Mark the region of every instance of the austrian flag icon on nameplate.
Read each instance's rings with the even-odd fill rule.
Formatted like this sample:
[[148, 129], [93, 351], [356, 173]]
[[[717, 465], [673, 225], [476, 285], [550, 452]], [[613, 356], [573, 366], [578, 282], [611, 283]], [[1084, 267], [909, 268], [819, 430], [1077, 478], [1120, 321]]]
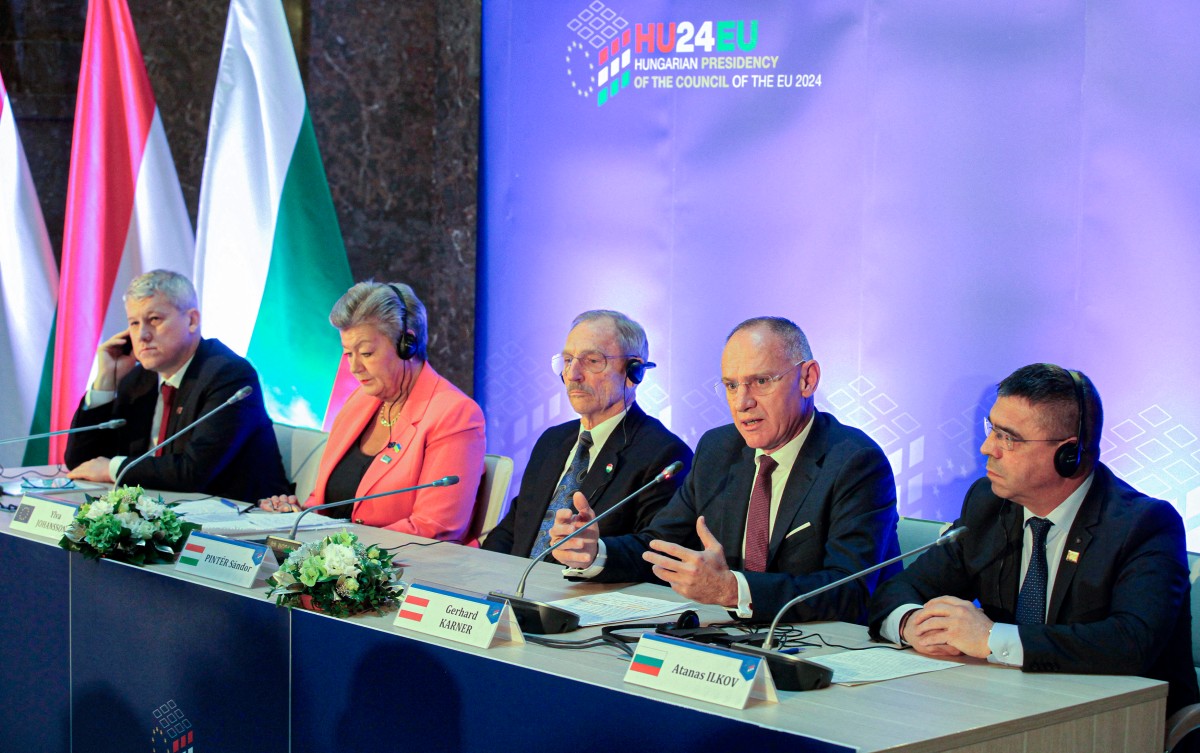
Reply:
[[408, 620], [419, 622], [423, 619], [425, 609], [429, 604], [429, 599], [421, 597], [410, 592], [406, 596], [400, 608], [398, 617]]

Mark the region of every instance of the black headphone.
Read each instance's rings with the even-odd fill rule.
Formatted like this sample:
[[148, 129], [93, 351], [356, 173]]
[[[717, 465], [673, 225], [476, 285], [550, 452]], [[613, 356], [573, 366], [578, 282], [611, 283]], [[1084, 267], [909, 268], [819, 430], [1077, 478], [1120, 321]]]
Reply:
[[1078, 372], [1071, 370], [1066, 371], [1072, 378], [1078, 410], [1078, 426], [1076, 434], [1076, 440], [1062, 445], [1056, 450], [1053, 461], [1055, 470], [1061, 477], [1070, 478], [1077, 472], [1082, 462], [1084, 448], [1087, 444], [1084, 440], [1085, 414], [1084, 385]]
[[620, 635], [619, 631], [654, 629], [657, 634], [687, 637], [694, 632], [709, 629], [700, 627], [700, 620], [697, 612], [693, 610], [684, 610], [674, 622], [653, 623], [617, 624], [602, 627], [602, 634], [626, 642], [637, 642], [640, 636], [628, 636]]
[[400, 290], [396, 285], [388, 284], [387, 286], [395, 292], [401, 315], [401, 331], [396, 343], [396, 351], [399, 358], [403, 360], [410, 360], [416, 353], [416, 338], [407, 328], [407, 308]]
[[656, 363], [641, 360], [640, 358], [635, 357], [628, 360], [626, 364], [625, 371], [627, 378], [635, 385], [640, 384], [644, 379], [646, 370], [652, 368], [656, 367]]

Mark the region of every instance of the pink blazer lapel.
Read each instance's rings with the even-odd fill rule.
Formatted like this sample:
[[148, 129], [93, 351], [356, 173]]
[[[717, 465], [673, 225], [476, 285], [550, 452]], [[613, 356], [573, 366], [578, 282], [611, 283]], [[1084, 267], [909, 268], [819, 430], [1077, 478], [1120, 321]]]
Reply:
[[[399, 451], [388, 448], [370, 465], [357, 490], [357, 496], [366, 496], [384, 488], [380, 482], [401, 467], [412, 469], [412, 465], [403, 461], [418, 433], [418, 425], [425, 413], [436, 388], [441, 378], [427, 362], [421, 372], [393, 427], [392, 442], [400, 445]], [[384, 463], [380, 458], [391, 458]], [[401, 485], [412, 485], [401, 482]]]

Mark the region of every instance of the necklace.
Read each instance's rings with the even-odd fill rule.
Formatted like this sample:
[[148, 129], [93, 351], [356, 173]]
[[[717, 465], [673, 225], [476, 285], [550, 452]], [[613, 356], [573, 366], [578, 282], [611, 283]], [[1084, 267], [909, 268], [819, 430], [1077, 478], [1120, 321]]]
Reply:
[[[396, 422], [399, 418], [390, 418], [390, 408], [386, 403], [381, 405], [379, 413], [379, 422], [381, 425], [390, 429]], [[396, 403], [392, 403], [393, 408]]]

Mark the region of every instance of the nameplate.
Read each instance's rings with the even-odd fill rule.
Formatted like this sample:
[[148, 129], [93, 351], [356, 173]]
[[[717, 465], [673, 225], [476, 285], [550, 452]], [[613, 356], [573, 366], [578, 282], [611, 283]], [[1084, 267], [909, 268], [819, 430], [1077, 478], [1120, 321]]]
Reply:
[[635, 655], [624, 678], [625, 682], [723, 706], [739, 709], [745, 708], [751, 697], [775, 703], [778, 699], [768, 666], [761, 659], [703, 644], [692, 643], [647, 632], [639, 641]]
[[25, 493], [10, 523], [10, 530], [20, 531], [28, 535], [57, 542], [61, 539], [65, 529], [71, 522], [78, 511], [77, 506], [61, 501], [35, 494]]
[[174, 564], [177, 571], [242, 587], [251, 587], [257, 578], [260, 570], [265, 563], [275, 563], [274, 557], [267, 546], [222, 537], [193, 530]]
[[479, 594], [456, 590], [445, 586], [414, 582], [404, 593], [394, 625], [409, 630], [481, 648], [508, 643], [525, 644], [524, 638], [506, 601], [491, 601]]

